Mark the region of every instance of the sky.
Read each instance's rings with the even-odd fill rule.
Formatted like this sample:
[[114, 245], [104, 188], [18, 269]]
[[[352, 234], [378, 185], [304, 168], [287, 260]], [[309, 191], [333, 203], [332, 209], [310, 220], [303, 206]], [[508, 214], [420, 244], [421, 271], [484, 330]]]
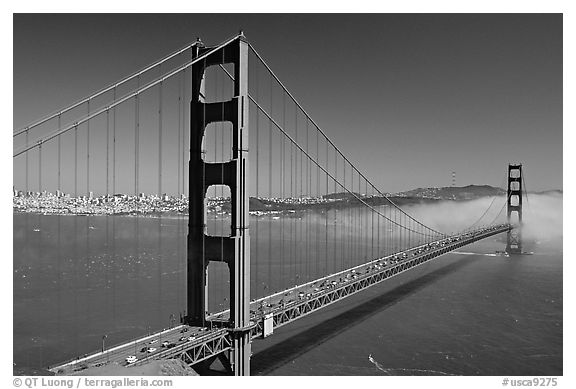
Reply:
[[129, 14], [51, 15], [14, 14], [13, 73], [14, 131], [131, 73], [200, 37], [206, 44], [214, 45], [243, 30], [247, 38], [320, 127], [354, 164], [383, 192], [393, 192], [422, 187], [450, 186], [454, 170], [458, 186], [473, 184], [501, 185], [509, 162], [522, 162], [528, 191], [562, 189], [562, 87], [562, 14], [556, 14], [248, 14]]

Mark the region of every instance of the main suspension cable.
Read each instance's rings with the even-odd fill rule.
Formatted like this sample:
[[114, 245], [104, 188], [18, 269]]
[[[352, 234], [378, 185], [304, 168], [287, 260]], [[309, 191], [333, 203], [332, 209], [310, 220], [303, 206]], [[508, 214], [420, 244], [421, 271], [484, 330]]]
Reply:
[[[343, 185], [337, 180], [322, 166], [318, 163], [313, 160], [312, 156], [302, 149], [286, 131], [262, 108], [260, 104], [255, 101], [250, 95], [249, 98], [255, 105], [275, 126], [283, 135], [283, 137], [288, 139], [292, 143], [311, 160], [315, 162], [316, 166], [322, 170], [327, 176], [327, 181], [329, 176], [329, 178], [337, 182], [341, 186]], [[402, 225], [397, 223], [390, 219], [379, 211], [375, 209], [364, 200], [360, 198], [357, 194], [347, 188], [342, 187], [357, 200], [367, 207], [392, 223], [400, 227], [413, 232], [420, 235], [424, 235], [423, 233], [417, 230], [410, 229]], [[444, 233], [443, 236], [447, 236]]]
[[153, 63], [138, 71], [98, 91], [93, 93], [86, 97], [81, 99], [65, 108], [48, 115], [37, 121], [32, 123], [13, 133], [13, 137], [15, 137], [56, 117], [61, 115], [111, 90], [115, 90], [118, 86], [122, 85], [171, 59], [189, 49], [197, 45], [197, 41], [193, 42], [195, 43], [189, 44], [182, 48]]
[[152, 81], [145, 85], [117, 100], [112, 103], [73, 123], [59, 130], [54, 131], [43, 138], [36, 141], [35, 145], [30, 145], [13, 154], [13, 158], [37, 147], [40, 142], [46, 142], [73, 129], [75, 127], [104, 113], [108, 110], [114, 108], [123, 103], [139, 95], [162, 82], [178, 74], [202, 60], [203, 60], [223, 47], [229, 44], [239, 37], [239, 35], [235, 35], [219, 45], [199, 56], [174, 69], [165, 75]]
[[[324, 138], [327, 142], [327, 146], [331, 145], [342, 157], [359, 175], [368, 182], [370, 181], [361, 173], [358, 170], [343, 154], [333, 143], [296, 100], [293, 96], [282, 83], [251, 45], [250, 46], [251, 48], [270, 73], [273, 78], [277, 81], [284, 91], [292, 100], [306, 116]], [[381, 192], [372, 184], [369, 184], [393, 206], [405, 214], [412, 220], [424, 228], [428, 229], [441, 236], [447, 236], [446, 234], [431, 228], [423, 224], [408, 214]], [[249, 99], [254, 102], [258, 109], [262, 111], [269, 119], [273, 121], [277, 128], [287, 135], [291, 139], [292, 139], [274, 120], [255, 100], [249, 93], [248, 95]], [[233, 80], [234, 80], [233, 76], [222, 66], [219, 67]], [[413, 232], [422, 235], [419, 231], [413, 230]], [[304, 150], [292, 140], [303, 152]], [[330, 176], [333, 180], [337, 181], [331, 174]], [[375, 210], [378, 213], [385, 218], [387, 217]], [[354, 193], [349, 191], [353, 195], [360, 200]], [[329, 174], [324, 168], [325, 174]], [[312, 157], [307, 154], [308, 158]], [[393, 221], [387, 218], [388, 220]]]
[[[265, 62], [263, 58], [250, 43], [248, 43], [249, 47], [270, 73], [283, 90], [309, 119], [312, 123], [330, 144], [343, 158], [347, 162], [352, 166], [361, 177], [370, 182], [345, 156], [335, 144], [331, 141], [320, 127], [304, 109], [300, 103], [295, 98], [280, 80], [272, 70], [269, 65]], [[387, 199], [390, 203], [392, 205], [397, 208], [418, 224], [442, 236], [446, 236], [446, 234], [428, 227], [414, 218], [403, 210], [380, 191], [372, 184], [371, 185], [379, 194]]]

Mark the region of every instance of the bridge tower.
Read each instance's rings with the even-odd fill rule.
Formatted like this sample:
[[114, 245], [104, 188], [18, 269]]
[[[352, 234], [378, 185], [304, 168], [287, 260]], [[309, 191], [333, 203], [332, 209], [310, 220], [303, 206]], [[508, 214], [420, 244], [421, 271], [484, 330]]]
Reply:
[[508, 169], [507, 208], [507, 219], [508, 223], [514, 225], [514, 228], [510, 229], [507, 234], [507, 241], [506, 252], [510, 254], [521, 254], [522, 250], [522, 240], [521, 236], [522, 222], [522, 164], [509, 164]]
[[[207, 274], [209, 261], [225, 262], [228, 266], [230, 279], [230, 319], [228, 325], [233, 345], [228, 360], [224, 363], [237, 375], [249, 375], [251, 350], [250, 339], [250, 271], [248, 169], [248, 106], [248, 44], [241, 33], [236, 39], [192, 66], [192, 91], [190, 127], [189, 196], [189, 219], [187, 273], [187, 324], [205, 327], [207, 311]], [[230, 188], [231, 200], [231, 231], [229, 236], [211, 236], [206, 234], [206, 192], [211, 185], [225, 185]], [[230, 122], [232, 126], [232, 160], [225, 162], [206, 163], [203, 159], [202, 142], [208, 124], [216, 122]], [[228, 101], [204, 103], [204, 74], [208, 67], [233, 63], [234, 69], [234, 96]], [[197, 58], [215, 49], [198, 44], [193, 55]]]

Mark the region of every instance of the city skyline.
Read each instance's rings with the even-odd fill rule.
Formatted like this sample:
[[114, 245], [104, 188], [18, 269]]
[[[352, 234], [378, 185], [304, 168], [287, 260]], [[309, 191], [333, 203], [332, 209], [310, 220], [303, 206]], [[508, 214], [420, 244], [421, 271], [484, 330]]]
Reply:
[[276, 15], [14, 15], [14, 129], [18, 128], [123, 77], [199, 37], [208, 44], [215, 44], [234, 33], [217, 27], [237, 24], [319, 125], [351, 161], [383, 192], [396, 192], [421, 187], [449, 187], [455, 170], [458, 185], [479, 184], [499, 185], [509, 162], [523, 162], [526, 168], [529, 190], [562, 189], [562, 15]]

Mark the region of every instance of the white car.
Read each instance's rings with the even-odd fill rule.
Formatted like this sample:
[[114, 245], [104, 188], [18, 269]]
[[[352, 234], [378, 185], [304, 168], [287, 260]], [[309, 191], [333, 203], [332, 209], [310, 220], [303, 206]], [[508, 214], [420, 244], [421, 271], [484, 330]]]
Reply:
[[130, 364], [135, 362], [139, 359], [135, 356], [131, 355], [126, 358], [126, 362]]
[[156, 351], [157, 349], [153, 347], [149, 347], [147, 350], [148, 353], [152, 353]]
[[157, 342], [158, 340], [159, 339], [154, 339], [150, 341], [149, 344], [153, 344]]

